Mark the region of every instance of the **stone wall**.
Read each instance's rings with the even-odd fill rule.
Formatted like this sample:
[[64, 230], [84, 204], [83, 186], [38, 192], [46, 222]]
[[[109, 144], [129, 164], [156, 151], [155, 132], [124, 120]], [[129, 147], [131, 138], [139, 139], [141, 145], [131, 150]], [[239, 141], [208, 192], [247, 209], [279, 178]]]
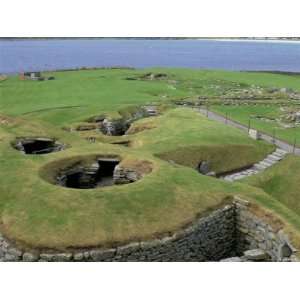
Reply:
[[143, 176], [139, 174], [134, 170], [126, 167], [125, 167], [118, 165], [117, 165], [114, 170], [113, 175], [113, 179], [115, 184], [124, 184], [134, 182], [138, 180]]
[[[250, 211], [247, 203], [239, 200], [222, 208], [218, 209], [206, 216], [200, 218], [191, 225], [169, 236], [159, 239], [137, 242], [122, 246], [109, 249], [83, 249], [79, 251], [59, 253], [55, 252], [41, 253], [37, 251], [23, 251], [13, 246], [0, 234], [0, 261], [217, 261], [227, 259], [227, 261], [247, 261], [251, 260], [251, 255], [259, 253], [260, 257], [263, 250], [263, 257], [269, 256], [263, 260], [284, 261], [293, 261], [297, 260], [295, 255], [293, 254], [295, 250], [290, 243], [286, 235], [281, 231], [276, 232], [273, 228]], [[246, 259], [238, 258], [246, 252]], [[254, 249], [255, 251], [249, 252], [249, 249]]]
[[235, 239], [235, 231], [234, 220], [235, 210], [233, 205], [228, 205], [223, 208], [215, 211], [208, 216], [201, 218], [192, 225], [170, 236], [155, 240], [132, 243], [127, 245], [105, 250], [101, 249], [84, 250], [71, 253], [52, 253], [24, 252], [15, 248], [6, 240], [2, 236], [0, 239], [0, 260], [5, 261], [216, 261], [226, 257], [234, 255]]
[[265, 252], [271, 261], [294, 261], [298, 258], [293, 254], [297, 251], [290, 242], [288, 237], [281, 228], [278, 229], [260, 218], [253, 212], [249, 209], [249, 203], [246, 201], [239, 200], [235, 202], [236, 212], [237, 252], [241, 254], [245, 249], [259, 249]]

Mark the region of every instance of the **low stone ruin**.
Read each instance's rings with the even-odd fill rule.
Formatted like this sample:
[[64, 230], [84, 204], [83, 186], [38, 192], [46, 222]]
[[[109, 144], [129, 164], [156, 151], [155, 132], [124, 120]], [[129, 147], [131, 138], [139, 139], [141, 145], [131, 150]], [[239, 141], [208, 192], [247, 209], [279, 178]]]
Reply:
[[114, 170], [113, 179], [115, 184], [125, 184], [137, 181], [138, 180], [141, 178], [141, 175], [137, 172], [135, 170], [117, 165]]
[[156, 239], [137, 241], [127, 244], [115, 245], [111, 248], [69, 249], [64, 252], [33, 249], [24, 250], [16, 247], [0, 234], [0, 261], [108, 261], [205, 261], [225, 261], [229, 262], [260, 261], [288, 262], [297, 261], [296, 251], [283, 229], [260, 217], [262, 212], [258, 213], [249, 203], [236, 197], [233, 202], [215, 210], [209, 214], [198, 218], [193, 223], [175, 232]]
[[77, 130], [81, 131], [90, 130], [95, 130], [95, 129], [100, 131], [104, 134], [110, 136], [119, 136], [126, 135], [132, 123], [140, 119], [152, 116], [157, 116], [158, 114], [157, 107], [154, 105], [147, 105], [142, 107], [136, 111], [132, 113], [130, 117], [126, 118], [114, 119], [110, 119], [102, 115], [91, 118], [88, 120], [89, 124], [84, 124], [77, 126]]
[[[131, 125], [136, 121], [140, 119], [153, 116], [157, 116], [159, 114], [158, 109], [156, 105], [145, 105], [121, 118], [117, 119], [112, 119], [104, 115], [100, 115], [92, 117], [86, 120], [86, 122], [79, 124], [76, 127], [68, 129], [71, 131], [73, 130], [80, 131], [90, 131], [101, 132], [106, 135], [111, 136], [122, 136], [128, 134]], [[125, 146], [129, 146], [129, 143], [119, 143]]]
[[17, 138], [17, 140], [13, 143], [13, 147], [18, 150], [25, 154], [46, 154], [63, 150], [65, 147], [65, 145], [59, 142], [52, 138], [46, 138], [42, 137], [34, 138], [29, 137], [25, 138]]
[[129, 129], [130, 125], [129, 121], [121, 119], [118, 120], [114, 120], [104, 119], [100, 128], [100, 129], [105, 135], [114, 136], [121, 136], [125, 134], [128, 129]]
[[80, 163], [76, 163], [69, 167], [63, 170], [59, 171], [56, 177], [56, 183], [59, 185], [70, 188], [83, 189], [89, 189], [101, 187], [110, 186], [116, 184], [126, 184], [134, 182], [140, 179], [141, 175], [134, 170], [119, 165], [121, 159], [115, 158], [99, 158], [93, 162], [89, 164]]

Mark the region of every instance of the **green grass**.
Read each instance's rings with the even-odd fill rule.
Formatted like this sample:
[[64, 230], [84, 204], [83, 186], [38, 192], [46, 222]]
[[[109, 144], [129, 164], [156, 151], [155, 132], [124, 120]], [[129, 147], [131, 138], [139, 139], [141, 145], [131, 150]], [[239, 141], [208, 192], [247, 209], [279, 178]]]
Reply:
[[[300, 166], [300, 157], [290, 155], [290, 156], [266, 171], [256, 176], [255, 176], [244, 181], [249, 184], [260, 188], [273, 197], [279, 200], [283, 204], [287, 207], [292, 210], [297, 214], [300, 214], [300, 202], [299, 200], [300, 188], [299, 184], [300, 176], [299, 170]], [[299, 222], [300, 226], [300, 219]]]
[[212, 110], [225, 116], [227, 114], [228, 118], [229, 118], [247, 126], [248, 126], [250, 118], [250, 127], [266, 133], [273, 136], [274, 132], [276, 137], [289, 143], [293, 145], [296, 139], [297, 146], [300, 146], [300, 128], [284, 128], [275, 121], [268, 121], [256, 119], [255, 116], [260, 116], [270, 118], [274, 118], [279, 117], [280, 113], [280, 107], [273, 105], [265, 106], [267, 105], [247, 106], [232, 106], [228, 105], [224, 106], [219, 105], [215, 105], [210, 107]]
[[[173, 99], [216, 93], [210, 86], [218, 83], [223, 90], [230, 89], [237, 82], [242, 86], [254, 84], [270, 86], [298, 88], [299, 78], [282, 75], [189, 70], [185, 69], [154, 69], [150, 70], [106, 70], [54, 72], [55, 80], [42, 82], [20, 81], [16, 76], [0, 83], [0, 121], [6, 118], [7, 122], [0, 123], [0, 193], [5, 196], [0, 198], [0, 230], [9, 238], [24, 246], [63, 249], [70, 247], [107, 246], [117, 243], [150, 238], [172, 231], [189, 223], [199, 215], [223, 204], [234, 195], [239, 195], [273, 210], [297, 228], [298, 213], [279, 197], [275, 180], [268, 190], [256, 184], [230, 183], [198, 174], [195, 168], [201, 160], [209, 160], [214, 171], [223, 172], [242, 167], [260, 160], [273, 150], [273, 146], [260, 141], [254, 141], [238, 130], [209, 120], [188, 108], [174, 108], [170, 104]], [[142, 179], [132, 184], [87, 190], [68, 189], [50, 183], [56, 167], [62, 166], [65, 161], [88, 156], [109, 154], [120, 155], [124, 161], [150, 161], [154, 170]], [[132, 132], [125, 137], [108, 137], [96, 132], [69, 132], [62, 129], [85, 121], [92, 116], [103, 114], [116, 118], [129, 114], [132, 109], [146, 103], [160, 103], [164, 109], [161, 116], [139, 120], [133, 125]], [[68, 145], [67, 150], [42, 156], [23, 155], [11, 147], [11, 143], [17, 136], [49, 136], [57, 138]], [[128, 76], [138, 76], [150, 71], [168, 73], [168, 80], [157, 81], [125, 80]], [[131, 140], [131, 147], [123, 147], [109, 143], [127, 139]], [[97, 137], [96, 144], [89, 143], [83, 137], [93, 134]], [[288, 189], [288, 182], [283, 188]]]

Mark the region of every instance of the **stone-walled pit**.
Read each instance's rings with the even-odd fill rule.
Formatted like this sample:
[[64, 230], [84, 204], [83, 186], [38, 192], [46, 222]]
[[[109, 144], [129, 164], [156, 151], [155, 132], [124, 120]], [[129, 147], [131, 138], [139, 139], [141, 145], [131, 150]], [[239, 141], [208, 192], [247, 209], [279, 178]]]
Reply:
[[148, 117], [155, 116], [158, 114], [157, 107], [152, 105], [143, 106], [131, 113], [127, 117], [123, 117], [118, 119], [112, 119], [103, 115], [101, 115], [89, 118], [85, 123], [77, 126], [76, 129], [78, 131], [83, 131], [96, 130], [101, 131], [104, 135], [113, 136], [121, 136], [126, 135], [132, 123], [140, 119]]
[[216, 210], [206, 216], [201, 217], [192, 224], [178, 231], [172, 235], [157, 239], [148, 241], [140, 241], [107, 249], [85, 249], [62, 252], [57, 252], [23, 251], [12, 246], [4, 237], [0, 236], [0, 260], [5, 261], [121, 261], [229, 261], [297, 261], [295, 250], [284, 232], [273, 227], [257, 216], [249, 208], [249, 204], [242, 200], [235, 200], [234, 202]]
[[141, 174], [133, 168], [129, 168], [125, 166], [122, 166], [119, 164], [121, 160], [119, 157], [98, 157], [92, 162], [86, 163], [81, 159], [62, 169], [59, 169], [55, 176], [55, 180], [56, 184], [69, 188], [84, 189], [88, 189], [109, 186], [117, 184], [126, 184], [134, 182], [140, 179], [144, 175]]
[[52, 138], [38, 137], [32, 138], [34, 137], [26, 137], [24, 138], [17, 138], [12, 144], [13, 147], [21, 152], [25, 154], [46, 154], [63, 150], [65, 147], [65, 145], [59, 142]]

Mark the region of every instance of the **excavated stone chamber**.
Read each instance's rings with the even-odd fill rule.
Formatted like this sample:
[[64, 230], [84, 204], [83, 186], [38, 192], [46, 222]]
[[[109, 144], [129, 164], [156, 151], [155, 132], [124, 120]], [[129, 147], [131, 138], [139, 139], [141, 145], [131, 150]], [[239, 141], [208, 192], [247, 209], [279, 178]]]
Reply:
[[27, 138], [17, 138], [16, 141], [12, 144], [14, 148], [24, 153], [25, 154], [46, 154], [63, 150], [65, 147], [65, 145], [52, 138], [38, 137], [34, 138], [30, 137], [25, 137]]
[[134, 182], [140, 179], [141, 177], [136, 171], [127, 169], [118, 164], [122, 161], [117, 157], [100, 157], [91, 162], [87, 163], [83, 161], [79, 161], [58, 171], [55, 180], [56, 184], [69, 188], [82, 189], [90, 189], [102, 187], [111, 186], [117, 184], [126, 184]]

